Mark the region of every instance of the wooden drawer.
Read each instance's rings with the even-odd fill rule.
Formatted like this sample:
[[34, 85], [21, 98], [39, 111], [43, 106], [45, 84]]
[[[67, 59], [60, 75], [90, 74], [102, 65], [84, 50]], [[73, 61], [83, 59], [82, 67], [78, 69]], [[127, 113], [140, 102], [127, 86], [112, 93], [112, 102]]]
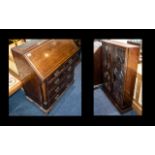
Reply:
[[74, 68], [74, 66], [72, 65], [68, 65], [67, 67], [66, 65], [65, 73], [68, 74], [68, 73], [73, 72]]
[[75, 61], [79, 60], [78, 59], [78, 55], [77, 54], [73, 56], [69, 59], [62, 65], [52, 74], [50, 74], [52, 75], [47, 78], [47, 82], [48, 84], [52, 83], [54, 79], [61, 75], [63, 72], [68, 71], [72, 71], [74, 68]]
[[74, 74], [73, 76], [73, 72], [69, 74], [66, 76], [66, 81], [68, 81], [68, 82], [73, 80]]
[[49, 76], [45, 82], [46, 86], [47, 103], [47, 105], [44, 105], [44, 108], [49, 108], [59, 97], [73, 80], [74, 75], [74, 71], [73, 73], [75, 67], [74, 63], [77, 58], [77, 56], [75, 55], [68, 60], [56, 70], [53, 74]]
[[69, 75], [68, 75], [61, 85], [57, 87], [53, 90], [52, 90], [51, 94], [48, 94], [47, 99], [47, 104], [42, 106], [46, 109], [50, 108], [53, 103], [57, 100], [58, 100], [58, 99], [62, 94], [67, 87], [72, 83], [73, 79], [73, 74]]
[[55, 88], [57, 86], [63, 81], [65, 77], [65, 73], [63, 71], [59, 76], [50, 80], [46, 82], [46, 86], [48, 90]]
[[47, 89], [47, 99], [52, 98], [50, 97], [54, 96], [55, 92], [57, 94], [58, 93], [62, 90], [60, 89], [64, 89], [62, 88], [64, 87], [69, 84], [67, 83], [73, 80], [73, 73], [71, 73], [69, 74], [59, 82], [59, 84], [54, 85], [49, 88], [48, 86]]
[[53, 80], [59, 76], [61, 76], [59, 75], [65, 71], [65, 64], [62, 65], [52, 74], [48, 77], [46, 81], [48, 81], [46, 82], [50, 84]]
[[65, 66], [72, 65], [74, 66], [76, 62], [79, 58], [80, 57], [76, 54], [74, 55], [70, 58], [64, 63]]
[[65, 88], [64, 86], [61, 90], [60, 89], [58, 93], [54, 93], [49, 99], [48, 97], [47, 103], [48, 109], [57, 99], [58, 101], [58, 99], [64, 91], [65, 89]]
[[49, 108], [57, 99], [58, 101], [59, 96], [60, 97], [64, 90], [61, 90], [60, 92], [53, 95], [52, 97], [48, 99], [47, 104]]
[[54, 96], [56, 95], [54, 94], [58, 94], [60, 92], [61, 88], [61, 86], [58, 86], [53, 89], [47, 91], [47, 98], [48, 100]]
[[49, 77], [46, 82], [45, 82], [47, 87], [48, 87], [49, 90], [51, 87], [54, 87], [62, 82], [62, 81], [66, 76], [67, 75], [71, 73], [72, 71], [73, 73], [74, 67], [73, 65], [68, 65], [62, 68], [64, 69], [61, 69], [61, 73], [57, 76], [56, 77], [52, 75], [50, 80]]

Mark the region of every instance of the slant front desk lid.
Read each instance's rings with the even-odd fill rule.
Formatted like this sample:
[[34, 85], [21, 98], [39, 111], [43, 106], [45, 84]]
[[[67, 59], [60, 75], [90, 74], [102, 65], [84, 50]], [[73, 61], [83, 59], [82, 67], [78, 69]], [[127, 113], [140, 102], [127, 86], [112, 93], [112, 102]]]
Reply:
[[42, 80], [46, 79], [48, 76], [64, 63], [64, 62], [78, 51], [78, 47], [76, 45], [73, 40], [69, 39], [53, 39], [49, 40], [36, 40], [30, 43], [27, 43], [18, 47], [14, 47], [16, 48], [12, 49], [20, 54], [24, 55], [25, 58], [30, 65], [31, 65], [33, 69], [36, 73], [41, 79]]

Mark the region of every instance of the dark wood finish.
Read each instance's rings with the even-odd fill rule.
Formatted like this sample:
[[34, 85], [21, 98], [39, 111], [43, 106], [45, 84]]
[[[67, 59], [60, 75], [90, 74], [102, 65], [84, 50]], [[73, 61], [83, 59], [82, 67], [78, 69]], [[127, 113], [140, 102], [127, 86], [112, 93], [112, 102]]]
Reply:
[[102, 68], [104, 88], [103, 89], [108, 96], [111, 100], [114, 105], [118, 108], [120, 112], [122, 112], [126, 111], [132, 107], [132, 103], [134, 90], [136, 75], [138, 60], [139, 52], [139, 48], [138, 46], [121, 43], [113, 41], [103, 41], [102, 44]]
[[50, 40], [34, 40], [23, 45], [12, 49], [12, 52], [19, 71], [20, 78], [23, 82], [23, 86], [26, 96], [35, 102], [46, 111], [49, 111], [50, 108], [53, 104], [61, 95], [68, 86], [70, 84], [73, 82], [74, 76], [73, 72], [75, 67], [75, 65], [78, 60], [78, 53], [77, 55], [78, 48], [72, 39], [62, 39], [54, 40], [56, 39], [52, 39]]
[[102, 60], [102, 54], [101, 56], [102, 52], [101, 54], [102, 50], [102, 44], [100, 42], [96, 41], [94, 43], [94, 85], [97, 85], [102, 83], [102, 67], [101, 66], [102, 62], [101, 64]]

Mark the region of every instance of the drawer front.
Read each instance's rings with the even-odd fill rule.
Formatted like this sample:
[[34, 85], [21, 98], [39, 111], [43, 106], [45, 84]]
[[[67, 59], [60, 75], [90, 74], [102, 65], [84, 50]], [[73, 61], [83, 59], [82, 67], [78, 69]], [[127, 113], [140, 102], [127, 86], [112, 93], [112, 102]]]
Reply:
[[48, 90], [53, 89], [56, 87], [64, 80], [65, 76], [64, 72], [62, 73], [56, 78], [49, 80], [46, 82], [45, 81], [46, 85], [46, 86]]
[[65, 71], [66, 67], [66, 65], [64, 64], [62, 65], [53, 73], [47, 78], [46, 82], [49, 84], [51, 83]]
[[49, 77], [46, 82], [45, 82], [48, 89], [54, 88], [58, 85], [64, 80], [66, 76], [73, 72], [74, 68], [74, 66], [72, 65], [65, 65], [65, 68], [64, 65], [62, 70], [62, 67], [60, 72], [59, 71], [55, 73], [60, 73], [58, 74], [56, 75], [58, 76], [52, 75], [51, 78], [52, 76], [51, 80]]
[[48, 96], [47, 100], [47, 104], [45, 105], [43, 105], [45, 109], [51, 108], [49, 107], [53, 104], [55, 103], [53, 102], [56, 102], [65, 90], [71, 83], [73, 79], [73, 76], [69, 76], [71, 77], [68, 79], [69, 80], [63, 83], [62, 84], [61, 86], [54, 89], [52, 93], [51, 91], [51, 95]]
[[55, 94], [50, 98], [48, 99], [47, 104], [47, 108], [49, 108], [54, 102], [58, 100], [58, 99], [61, 95], [63, 91], [62, 89], [60, 92]]
[[57, 94], [61, 93], [61, 91], [65, 89], [70, 83], [71, 82], [73, 81], [73, 76], [74, 78], [73, 73], [69, 73], [71, 74], [68, 74], [64, 80], [59, 84], [57, 86], [50, 89], [47, 89], [47, 100], [51, 99], [52, 98]]
[[[53, 92], [55, 93], [51, 95], [53, 96], [48, 97], [48, 100], [47, 101], [49, 106], [51, 106], [51, 104], [53, 104], [57, 99], [58, 101], [58, 99], [64, 91], [64, 88], [60, 89], [59, 87], [58, 91], [60, 92]], [[57, 90], [57, 89], [58, 88], [54, 89]]]
[[61, 88], [61, 86], [56, 86], [58, 87], [53, 88], [55, 89], [47, 90], [47, 95], [48, 99], [53, 98], [51, 97], [55, 96], [55, 94], [58, 94], [60, 92]]
[[70, 58], [63, 64], [52, 74], [47, 78], [47, 83], [52, 83], [54, 79], [58, 77], [64, 72], [71, 67], [72, 67], [72, 71], [73, 70], [75, 66], [74, 66], [76, 62], [79, 58], [78, 54], [76, 54]]
[[67, 85], [68, 81], [74, 80], [73, 79], [73, 72], [70, 73], [66, 75], [62, 77], [64, 78], [59, 79], [61, 78], [57, 79], [56, 78], [56, 82], [55, 80], [52, 86], [51, 84], [49, 88], [49, 86], [47, 86], [47, 97], [48, 99], [52, 97], [55, 93], [59, 93], [61, 90], [61, 88], [62, 90], [64, 86], [65, 87]]
[[68, 74], [72, 72], [73, 72], [74, 68], [74, 65], [67, 65], [65, 71], [66, 74]]
[[74, 64], [72, 64], [72, 61], [70, 61], [71, 63], [70, 64], [66, 63], [64, 64], [56, 71], [50, 76], [47, 78], [46, 83], [48, 85], [52, 84], [53, 86], [53, 82], [57, 80], [59, 78], [63, 77], [65, 73], [68, 74], [68, 72], [72, 72], [74, 69]]
[[76, 63], [79, 59], [79, 58], [78, 54], [76, 54], [72, 56], [66, 63], [66, 65], [75, 65]]
[[73, 80], [74, 76], [73, 72], [69, 74], [66, 76], [66, 81], [69, 82]]
[[49, 76], [45, 82], [46, 88], [47, 102], [50, 104], [52, 104], [52, 102], [55, 102], [63, 92], [73, 80], [74, 76], [74, 71], [73, 73], [75, 66], [75, 62], [78, 58], [78, 55], [77, 54], [67, 60], [64, 64], [59, 67], [54, 73]]

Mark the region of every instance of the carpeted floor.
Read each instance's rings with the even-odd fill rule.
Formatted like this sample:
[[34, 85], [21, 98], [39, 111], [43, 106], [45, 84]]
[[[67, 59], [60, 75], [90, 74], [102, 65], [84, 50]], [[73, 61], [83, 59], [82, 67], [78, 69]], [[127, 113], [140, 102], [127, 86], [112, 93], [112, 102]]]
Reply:
[[38, 107], [38, 106], [33, 103], [32, 103], [26, 99], [23, 91], [21, 90], [20, 90], [10, 97], [9, 98], [9, 116], [81, 116], [81, 63], [80, 63], [76, 66], [74, 74], [74, 82], [65, 92], [60, 99], [58, 99], [57, 103], [56, 103], [48, 114], [48, 115], [41, 111]]
[[104, 93], [101, 88], [98, 88], [94, 90], [94, 115], [103, 116], [123, 116], [121, 115], [126, 116], [134, 116], [137, 114], [132, 110], [123, 114], [120, 114], [119, 112], [114, 106], [108, 98]]
[[[10, 97], [9, 98], [9, 115], [12, 116], [81, 116], [81, 67], [81, 63], [80, 63], [76, 66], [74, 74], [74, 83], [68, 88], [64, 94], [56, 103], [48, 114], [48, 115], [41, 111], [36, 105], [25, 98], [24, 91], [20, 90]], [[105, 116], [107, 115], [112, 116], [121, 116], [121, 115], [118, 111], [113, 105], [104, 93], [100, 88], [94, 90], [94, 115]], [[123, 115], [128, 116], [134, 116], [137, 114], [132, 110], [128, 112], [123, 114]]]

